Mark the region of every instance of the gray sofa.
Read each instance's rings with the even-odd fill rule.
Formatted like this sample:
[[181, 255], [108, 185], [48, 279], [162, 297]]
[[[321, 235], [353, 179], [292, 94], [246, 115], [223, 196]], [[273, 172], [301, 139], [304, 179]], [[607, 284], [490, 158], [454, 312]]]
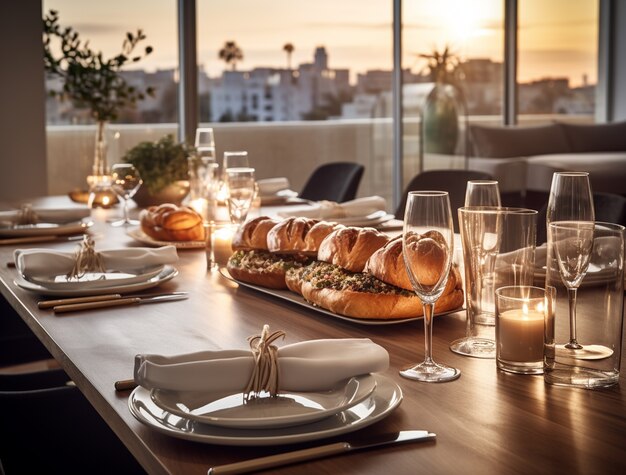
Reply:
[[614, 193], [626, 196], [626, 122], [604, 124], [582, 125], [559, 123], [530, 127], [490, 127], [478, 125], [470, 125], [471, 152], [468, 161], [468, 168], [488, 172], [499, 182], [503, 198], [509, 205], [520, 204], [531, 207], [539, 207], [545, 203], [549, 192], [553, 173], [557, 171], [589, 171], [593, 191]]

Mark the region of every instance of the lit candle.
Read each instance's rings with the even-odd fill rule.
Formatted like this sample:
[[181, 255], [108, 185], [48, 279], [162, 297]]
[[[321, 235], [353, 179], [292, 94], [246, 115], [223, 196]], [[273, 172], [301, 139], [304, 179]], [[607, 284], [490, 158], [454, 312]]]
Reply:
[[496, 337], [500, 359], [508, 361], [521, 362], [535, 362], [543, 360], [544, 333], [544, 311], [541, 303], [534, 309], [529, 309], [529, 302], [524, 302], [521, 308], [507, 310], [498, 314], [498, 325]]
[[233, 253], [232, 248], [232, 242], [233, 236], [236, 230], [236, 226], [229, 225], [214, 229], [211, 235], [211, 243], [213, 251], [213, 257], [215, 262], [220, 266], [224, 266]]

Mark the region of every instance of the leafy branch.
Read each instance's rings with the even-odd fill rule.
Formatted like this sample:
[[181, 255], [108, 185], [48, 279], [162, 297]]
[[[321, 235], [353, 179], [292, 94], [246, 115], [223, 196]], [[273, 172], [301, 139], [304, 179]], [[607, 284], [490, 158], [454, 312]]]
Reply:
[[[127, 83], [120, 73], [125, 65], [138, 62], [153, 51], [152, 46], [146, 46], [142, 52], [137, 53], [140, 43], [147, 38], [140, 28], [135, 34], [127, 32], [120, 53], [109, 59], [104, 58], [102, 52], [96, 52], [90, 48], [88, 41], [83, 42], [76, 31], [70, 27], [61, 27], [58, 22], [59, 16], [57, 11], [51, 10], [43, 17], [43, 26], [44, 64], [46, 73], [63, 79], [62, 91], [51, 90], [49, 94], [62, 100], [71, 100], [76, 108], [89, 108], [94, 119], [98, 121], [107, 121], [116, 119], [120, 110], [126, 107], [135, 107], [138, 101], [144, 100], [146, 96], [154, 96], [154, 88], [150, 87], [143, 91]], [[53, 46], [58, 44], [60, 51], [58, 56], [53, 53]]]

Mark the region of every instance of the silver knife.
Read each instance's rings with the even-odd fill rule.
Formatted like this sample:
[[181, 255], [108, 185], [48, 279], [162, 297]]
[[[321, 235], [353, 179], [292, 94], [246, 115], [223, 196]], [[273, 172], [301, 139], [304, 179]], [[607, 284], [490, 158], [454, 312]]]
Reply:
[[96, 302], [80, 303], [61, 305], [53, 307], [54, 314], [65, 313], [75, 311], [87, 310], [120, 306], [156, 303], [181, 300], [189, 298], [187, 292], [173, 292], [168, 294], [164, 294], [145, 297], [126, 297]]
[[354, 451], [367, 449], [400, 443], [432, 440], [436, 438], [436, 434], [421, 430], [410, 430], [368, 437], [356, 442], [341, 442], [269, 456], [213, 467], [208, 470], [208, 475], [226, 475], [246, 473], [290, 464]]

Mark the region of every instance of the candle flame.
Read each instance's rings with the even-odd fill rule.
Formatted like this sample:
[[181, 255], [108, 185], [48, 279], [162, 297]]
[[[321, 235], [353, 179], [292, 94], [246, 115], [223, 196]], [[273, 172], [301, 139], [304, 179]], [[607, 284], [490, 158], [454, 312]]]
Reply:
[[529, 312], [528, 302], [524, 302], [522, 308], [522, 314], [523, 312], [524, 316], [528, 316]]

